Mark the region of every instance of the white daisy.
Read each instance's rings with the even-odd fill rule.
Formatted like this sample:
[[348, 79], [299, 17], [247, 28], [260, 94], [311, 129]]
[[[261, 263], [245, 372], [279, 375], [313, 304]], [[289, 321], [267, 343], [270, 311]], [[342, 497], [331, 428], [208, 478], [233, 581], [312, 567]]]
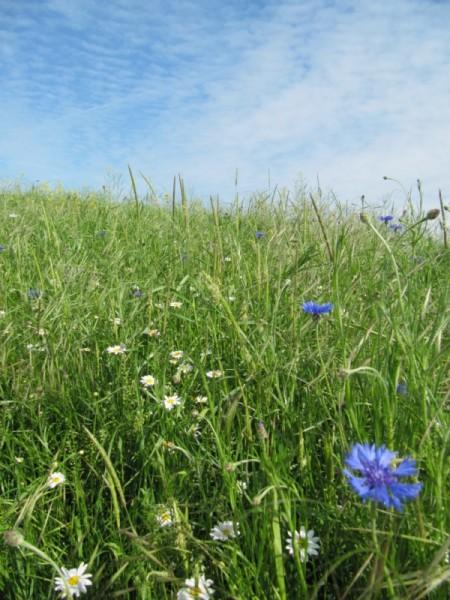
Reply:
[[172, 511], [169, 509], [165, 508], [160, 510], [156, 516], [156, 520], [160, 527], [164, 528], [172, 525], [174, 521]]
[[180, 374], [186, 374], [190, 373], [193, 369], [193, 368], [192, 364], [188, 363], [184, 363], [179, 366], [178, 370]]
[[217, 369], [215, 370], [207, 371], [206, 376], [211, 379], [216, 378], [223, 376], [223, 372], [221, 370], [217, 370]]
[[155, 385], [156, 381], [155, 377], [151, 375], [146, 375], [142, 377], [141, 376], [140, 382], [145, 388], [150, 387]]
[[65, 481], [65, 476], [63, 473], [59, 472], [52, 472], [48, 478], [47, 482], [47, 486], [50, 488], [54, 488], [64, 483]]
[[208, 398], [209, 397], [205, 396], [198, 395], [197, 397], [196, 395], [195, 402], [198, 404], [205, 404], [208, 402]]
[[211, 529], [210, 533], [210, 537], [214, 540], [223, 541], [227, 541], [238, 536], [240, 532], [239, 531], [239, 523], [234, 524], [232, 521], [224, 521], [226, 522], [221, 522]]
[[92, 575], [88, 573], [85, 573], [87, 566], [84, 562], [79, 567], [68, 570], [62, 567], [61, 571], [64, 577], [55, 577], [55, 591], [60, 591], [63, 598], [72, 597], [79, 597], [81, 593], [87, 592], [87, 586], [93, 585], [90, 579]]
[[171, 301], [169, 304], [170, 307], [180, 309], [183, 303], [179, 301]]
[[173, 395], [169, 396], [165, 395], [164, 398], [163, 403], [166, 410], [170, 411], [174, 408], [182, 403], [182, 402], [181, 398], [177, 395]]
[[174, 351], [170, 352], [169, 357], [170, 357], [169, 362], [173, 364], [177, 364], [183, 357], [184, 356], [184, 352], [180, 350], [176, 350], [178, 351]]
[[214, 593], [212, 586], [214, 582], [210, 579], [206, 579], [204, 575], [197, 578], [190, 578], [185, 580], [185, 586], [177, 593], [177, 600], [209, 600]]
[[306, 562], [308, 556], [318, 555], [319, 547], [319, 538], [315, 536], [313, 530], [306, 531], [305, 527], [301, 526], [299, 531], [289, 532], [286, 541], [286, 548], [291, 556], [294, 554], [294, 546], [298, 547], [301, 562]]
[[122, 323], [122, 321], [120, 317], [116, 317], [112, 319], [112, 323], [116, 326], [120, 326]]
[[117, 345], [109, 346], [106, 351], [111, 354], [117, 355], [119, 354], [123, 354], [126, 352], [126, 348], [124, 344], [121, 344]]
[[148, 336], [151, 337], [158, 337], [161, 335], [159, 330], [157, 329], [153, 329], [145, 328], [145, 331], [144, 329], [143, 334]]

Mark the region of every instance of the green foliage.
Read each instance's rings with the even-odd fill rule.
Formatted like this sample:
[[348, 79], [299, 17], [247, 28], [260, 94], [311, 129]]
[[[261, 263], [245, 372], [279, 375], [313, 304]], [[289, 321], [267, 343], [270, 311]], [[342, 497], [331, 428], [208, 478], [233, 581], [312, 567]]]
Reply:
[[[40, 190], [0, 193], [1, 268], [0, 295], [1, 512], [1, 530], [20, 529], [27, 541], [59, 565], [69, 568], [87, 562], [94, 581], [86, 597], [155, 600], [174, 598], [186, 578], [202, 571], [214, 581], [215, 598], [247, 600], [314, 598], [448, 598], [449, 474], [449, 374], [448, 299], [449, 255], [441, 243], [426, 232], [427, 223], [398, 235], [373, 219], [366, 222], [339, 207], [314, 206], [301, 194], [293, 203], [281, 194], [278, 203], [259, 195], [248, 204], [207, 209], [184, 198], [181, 206], [153, 198], [152, 204], [111, 204], [101, 198]], [[344, 456], [354, 442], [378, 443], [417, 459], [424, 492], [399, 515], [361, 503], [342, 476]], [[0, 588], [4, 599], [54, 598], [54, 568], [28, 549], [3, 546], [0, 558]], [[320, 536], [320, 554], [304, 562], [284, 549], [287, 533], [303, 526]], [[214, 525], [227, 519], [239, 524], [240, 536], [227, 542], [213, 541], [208, 533]], [[316, 320], [301, 311], [301, 302], [333, 302], [332, 314]], [[46, 479], [54, 471], [65, 473], [66, 483], [50, 490]], [[163, 407], [163, 397], [178, 394], [183, 403], [169, 412]], [[157, 517], [163, 507], [171, 511], [173, 525], [161, 528]], [[157, 379], [154, 387], [144, 388], [139, 379], [149, 373]], [[124, 343], [125, 354], [109, 354], [106, 348]], [[168, 360], [175, 349], [185, 352], [177, 365]], [[28, 298], [29, 288], [42, 291], [40, 298]], [[400, 382], [407, 383], [407, 394], [395, 393]], [[222, 371], [222, 377], [208, 378], [210, 370]], [[179, 367], [187, 362], [193, 369], [184, 373]]]

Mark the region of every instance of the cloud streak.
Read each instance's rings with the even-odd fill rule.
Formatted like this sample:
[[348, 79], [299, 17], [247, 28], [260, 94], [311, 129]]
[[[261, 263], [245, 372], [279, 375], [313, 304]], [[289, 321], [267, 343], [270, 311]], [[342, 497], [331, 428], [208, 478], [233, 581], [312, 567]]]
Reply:
[[420, 177], [431, 198], [440, 186], [450, 194], [448, 174], [450, 155], [450, 81], [447, 76], [450, 53], [446, 24], [450, 18], [449, 3], [399, 0], [391, 4], [366, 1], [290, 0], [242, 3], [196, 2], [125, 2], [114, 0], [108, 4], [47, 0], [36, 9], [35, 3], [8, 3], [0, 29], [1, 80], [0, 111], [8, 116], [0, 144], [0, 176], [12, 178], [24, 173], [31, 179], [61, 181], [71, 186], [101, 186], [107, 170], [125, 174], [127, 162], [150, 177], [160, 190], [168, 189], [174, 173], [182, 173], [189, 187], [198, 195], [220, 194], [225, 200], [232, 195], [235, 170], [239, 170], [242, 193], [265, 188], [269, 168], [272, 182], [291, 187], [300, 175], [313, 184], [318, 174], [323, 188], [332, 188], [341, 199], [354, 201], [362, 194], [375, 201], [393, 188], [381, 179], [386, 174], [411, 185]]

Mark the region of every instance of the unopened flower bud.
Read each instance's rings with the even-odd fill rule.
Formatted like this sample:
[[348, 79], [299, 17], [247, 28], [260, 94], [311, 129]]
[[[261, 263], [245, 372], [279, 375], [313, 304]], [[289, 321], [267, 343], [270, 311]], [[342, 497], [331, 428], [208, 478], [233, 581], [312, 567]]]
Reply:
[[12, 547], [17, 547], [21, 545], [24, 540], [24, 537], [19, 531], [15, 530], [9, 530], [5, 532], [4, 533], [4, 540], [6, 544]]
[[437, 218], [440, 214], [440, 210], [436, 208], [432, 209], [431, 209], [427, 212], [426, 217], [427, 220], [433, 220]]
[[367, 214], [363, 213], [360, 213], [360, 221], [363, 223], [368, 224], [369, 222], [369, 220]]

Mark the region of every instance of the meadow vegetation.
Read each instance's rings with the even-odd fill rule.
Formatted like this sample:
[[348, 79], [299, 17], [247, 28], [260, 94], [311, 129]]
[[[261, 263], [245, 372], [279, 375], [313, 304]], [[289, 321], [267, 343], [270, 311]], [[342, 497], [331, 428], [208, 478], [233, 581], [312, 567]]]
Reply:
[[[400, 229], [370, 210], [363, 214], [303, 193], [260, 195], [222, 207], [214, 200], [209, 207], [185, 199], [141, 201], [109, 202], [100, 194], [81, 195], [38, 187], [27, 192], [12, 189], [0, 191], [0, 386], [1, 424], [0, 527], [5, 534], [0, 555], [0, 589], [3, 600], [47, 599], [80, 593], [83, 598], [159, 600], [201, 598], [247, 600], [448, 598], [450, 527], [449, 494], [450, 387], [449, 370], [449, 253], [440, 235], [430, 235], [430, 220], [407, 204]], [[420, 485], [399, 510], [373, 497], [364, 502], [344, 471], [354, 444], [373, 444], [399, 453], [385, 468], [393, 469], [409, 457], [417, 462], [404, 463], [404, 482]], [[332, 306], [318, 315], [303, 306], [308, 301]]]

